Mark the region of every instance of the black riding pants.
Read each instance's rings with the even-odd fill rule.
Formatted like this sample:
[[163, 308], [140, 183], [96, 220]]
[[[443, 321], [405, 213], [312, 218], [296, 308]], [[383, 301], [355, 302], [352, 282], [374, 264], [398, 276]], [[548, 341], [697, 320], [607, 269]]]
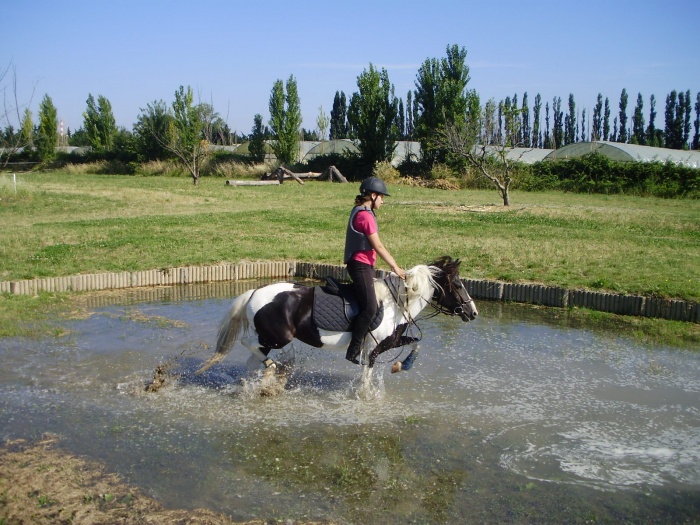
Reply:
[[354, 343], [361, 343], [364, 338], [369, 331], [370, 325], [376, 316], [378, 308], [374, 286], [374, 269], [372, 266], [352, 260], [347, 263], [347, 270], [352, 280], [360, 312], [354, 323], [351, 346]]

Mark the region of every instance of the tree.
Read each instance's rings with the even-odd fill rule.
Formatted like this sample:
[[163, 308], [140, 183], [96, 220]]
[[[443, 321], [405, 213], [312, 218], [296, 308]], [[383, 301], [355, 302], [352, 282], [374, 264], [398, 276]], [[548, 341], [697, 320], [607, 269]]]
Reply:
[[523, 96], [522, 105], [520, 114], [521, 118], [521, 125], [522, 131], [521, 144], [525, 147], [530, 147], [532, 142], [531, 135], [531, 128], [529, 112], [528, 99], [528, 95], [526, 91]]
[[407, 94], [405, 111], [406, 115], [405, 120], [405, 134], [407, 140], [412, 140], [414, 137], [413, 105], [413, 94], [411, 90], [408, 90]]
[[630, 142], [635, 144], [646, 145], [646, 136], [645, 123], [643, 113], [643, 99], [641, 93], [638, 93], [637, 101], [632, 118], [632, 136]]
[[432, 143], [433, 131], [448, 123], [461, 123], [464, 119], [467, 106], [466, 87], [470, 79], [469, 74], [469, 68], [466, 63], [467, 50], [456, 45], [448, 45], [446, 51], [446, 57], [440, 60], [434, 59], [426, 59], [419, 69], [415, 82], [415, 100], [418, 110], [414, 122], [416, 137], [421, 143], [421, 147], [423, 159], [430, 165], [436, 162], [444, 162], [446, 157], [446, 150], [439, 149]]
[[25, 108], [24, 116], [23, 117], [20, 130], [21, 136], [18, 142], [28, 147], [32, 147], [34, 142], [34, 127], [32, 118], [32, 114], [29, 108]]
[[564, 137], [564, 145], [569, 144], [575, 142], [576, 129], [577, 125], [574, 95], [570, 93], [568, 101], [568, 105], [569, 111], [565, 122], [566, 122]]
[[54, 157], [56, 148], [58, 141], [58, 125], [57, 110], [48, 94], [46, 94], [40, 103], [39, 114], [39, 125], [36, 143], [38, 156], [41, 161], [45, 161]]
[[[140, 113], [134, 126], [133, 131], [135, 138], [135, 146], [139, 159], [147, 161], [163, 160], [173, 155], [166, 146], [168, 142], [168, 134], [170, 127], [170, 122], [173, 117], [166, 104], [162, 99], [151, 103], [147, 104], [146, 108], [141, 108]], [[71, 142], [74, 142], [79, 132], [75, 132]]]
[[173, 153], [188, 170], [192, 177], [194, 185], [198, 185], [201, 169], [209, 153], [209, 144], [211, 137], [211, 120], [207, 120], [206, 114], [200, 105], [194, 105], [192, 89], [188, 86], [187, 91], [182, 85], [175, 93], [175, 99], [172, 105], [173, 117], [170, 121], [169, 140], [166, 147]]
[[482, 116], [483, 123], [482, 124], [482, 135], [480, 139], [481, 144], [487, 145], [496, 144], [498, 143], [498, 133], [496, 120], [497, 106], [494, 99], [489, 99], [484, 106]]
[[608, 142], [610, 130], [610, 106], [608, 97], [606, 97], [604, 105], [603, 128], [603, 140]]
[[622, 89], [619, 105], [619, 129], [618, 142], [625, 143], [628, 141], [627, 120], [627, 110], [628, 96], [625, 88]]
[[336, 92], [331, 113], [329, 138], [332, 140], [348, 138], [347, 109], [346, 97], [343, 91]]
[[93, 95], [89, 94], [87, 101], [87, 110], [83, 113], [84, 121], [84, 125], [90, 144], [94, 151], [100, 153], [112, 150], [114, 137], [117, 132], [116, 122], [112, 110], [111, 103], [103, 96], [99, 94], [96, 105]]
[[[509, 147], [502, 143], [495, 146], [488, 146], [480, 142], [483, 129], [483, 114], [480, 108], [479, 96], [472, 90], [468, 92], [466, 118], [456, 122], [449, 122], [435, 131], [433, 140], [451, 154], [466, 160], [481, 176], [491, 181], [501, 196], [504, 206], [510, 206], [510, 198], [509, 189], [514, 180], [513, 162], [508, 158]], [[511, 126], [519, 127], [520, 123], [516, 116], [520, 109], [511, 105], [507, 111], [512, 113], [507, 120]], [[515, 130], [505, 128], [504, 134], [511, 137], [515, 136]]]
[[533, 116], [532, 135], [531, 146], [535, 148], [542, 148], [542, 140], [540, 134], [540, 117], [542, 104], [541, 103], [541, 95], [538, 93], [535, 97], [535, 103], [533, 109]]
[[319, 106], [319, 113], [316, 120], [317, 127], [320, 140], [325, 140], [326, 134], [328, 130], [330, 122], [329, 117], [325, 114], [323, 110], [323, 106]]
[[398, 136], [400, 140], [405, 140], [406, 131], [405, 122], [405, 113], [403, 101], [400, 97], [398, 100], [397, 118], [396, 125], [398, 132]]
[[544, 149], [553, 149], [552, 139], [550, 133], [550, 114], [549, 101], [545, 105], [545, 123], [546, 125], [544, 139]]
[[681, 113], [677, 109], [678, 94], [674, 89], [666, 98], [664, 139], [665, 147], [675, 149], [680, 149], [679, 147], [682, 135], [680, 123], [681, 121], [676, 117]]
[[679, 93], [679, 106], [682, 106], [682, 111], [683, 115], [682, 120], [682, 133], [681, 148], [686, 149], [689, 143], [691, 126], [691, 116], [692, 106], [690, 89], [685, 92], [683, 99], [681, 99]]
[[553, 111], [553, 145], [554, 149], [558, 149], [564, 145], [563, 113], [561, 110], [561, 97], [554, 97], [552, 109]]
[[649, 123], [646, 129], [646, 143], [651, 146], [655, 146], [659, 147], [662, 145], [657, 143], [655, 124], [656, 114], [657, 114], [655, 109], [656, 101], [655, 96], [652, 94], [650, 97], [650, 108]]
[[369, 69], [364, 70], [362, 74], [357, 77], [357, 84], [359, 91], [354, 93], [351, 98], [348, 119], [351, 126], [359, 143], [360, 155], [366, 166], [372, 167], [377, 162], [391, 160], [395, 146], [395, 142], [398, 138], [398, 131], [395, 124], [398, 107], [398, 101], [394, 94], [394, 88], [391, 84], [386, 69], [378, 70], [370, 62]]
[[593, 114], [593, 131], [591, 139], [593, 141], [599, 141], [603, 138], [602, 125], [602, 120], [603, 104], [602, 95], [600, 92], [597, 96], [597, 99]]
[[296, 80], [292, 74], [286, 82], [286, 93], [282, 80], [278, 80], [274, 83], [269, 100], [269, 107], [270, 115], [269, 126], [274, 139], [270, 144], [279, 162], [283, 164], [290, 164], [298, 160], [299, 150], [299, 136], [302, 120]]
[[698, 92], [696, 96], [696, 100], [694, 108], [696, 117], [695, 116], [694, 127], [695, 131], [692, 146], [692, 150], [700, 150], [700, 92]]
[[[25, 105], [19, 101], [18, 95], [16, 70], [10, 61], [4, 70], [0, 68], [0, 91], [2, 95], [2, 106], [0, 110], [0, 128], [5, 130], [0, 149], [0, 168], [5, 167], [13, 155], [23, 148], [32, 146], [34, 141], [33, 126], [31, 122], [31, 113], [28, 108], [34, 96], [34, 88], [28, 101]], [[15, 128], [19, 128], [19, 132], [15, 133]]]
[[264, 162], [265, 158], [265, 130], [263, 126], [263, 117], [259, 114], [254, 115], [254, 124], [251, 133], [249, 145], [249, 154], [253, 162], [260, 163]]

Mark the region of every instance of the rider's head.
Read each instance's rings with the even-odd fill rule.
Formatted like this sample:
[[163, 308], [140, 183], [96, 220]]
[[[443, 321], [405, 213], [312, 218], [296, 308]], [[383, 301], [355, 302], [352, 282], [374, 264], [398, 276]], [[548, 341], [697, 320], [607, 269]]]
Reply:
[[377, 196], [389, 196], [386, 185], [382, 180], [376, 177], [372, 176], [363, 181], [360, 186], [360, 194], [356, 200], [362, 203], [370, 201], [372, 209], [377, 208]]

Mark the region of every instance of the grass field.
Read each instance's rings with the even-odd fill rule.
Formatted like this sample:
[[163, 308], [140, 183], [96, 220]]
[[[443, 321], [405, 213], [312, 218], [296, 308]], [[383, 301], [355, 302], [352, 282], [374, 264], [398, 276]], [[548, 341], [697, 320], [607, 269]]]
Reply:
[[[134, 270], [242, 260], [294, 260], [341, 264], [346, 219], [359, 185], [311, 181], [303, 185], [286, 181], [282, 186], [228, 187], [221, 178], [203, 178], [197, 188], [186, 177], [146, 177], [54, 173], [18, 174], [16, 188], [10, 174], [0, 174], [0, 281], [107, 271]], [[378, 215], [382, 240], [404, 268], [447, 254], [463, 259], [462, 277], [538, 283], [700, 301], [700, 201], [596, 195], [514, 192], [509, 209], [502, 206], [496, 191], [442, 191], [390, 184], [391, 196]]]

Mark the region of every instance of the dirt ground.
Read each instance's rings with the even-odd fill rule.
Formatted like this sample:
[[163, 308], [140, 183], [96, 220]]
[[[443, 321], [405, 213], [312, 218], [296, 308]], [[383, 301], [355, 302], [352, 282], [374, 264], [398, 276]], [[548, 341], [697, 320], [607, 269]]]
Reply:
[[[60, 450], [58, 437], [46, 434], [41, 440], [32, 443], [22, 440], [5, 442], [0, 448], [0, 525], [55, 525], [138, 524], [161, 525], [244, 525], [223, 514], [215, 513], [204, 509], [182, 510], [165, 509], [156, 501], [142, 494], [137, 488], [126, 485], [116, 474], [106, 472], [102, 465], [79, 458]], [[243, 522], [247, 525], [291, 524], [300, 522], [255, 520]], [[331, 525], [331, 522], [313, 522], [317, 525]]]

